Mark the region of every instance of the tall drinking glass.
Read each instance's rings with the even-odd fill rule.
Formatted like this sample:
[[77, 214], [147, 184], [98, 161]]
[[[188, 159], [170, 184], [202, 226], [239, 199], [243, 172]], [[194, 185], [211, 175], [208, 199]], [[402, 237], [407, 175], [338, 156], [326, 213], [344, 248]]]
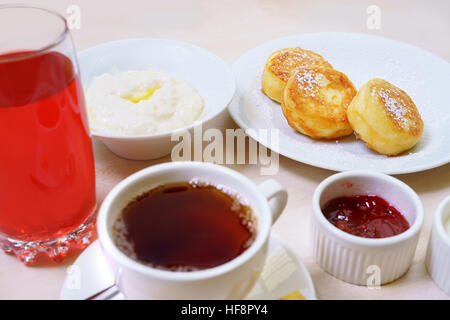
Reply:
[[75, 52], [66, 21], [61, 15], [42, 8], [27, 6], [7, 6], [0, 6], [0, 220], [0, 246], [4, 251], [13, 253], [27, 264], [33, 262], [38, 254], [45, 254], [57, 261], [62, 259], [71, 247], [83, 247], [89, 244], [96, 205], [95, 190], [95, 176], [92, 146], [85, 109], [85, 105]]

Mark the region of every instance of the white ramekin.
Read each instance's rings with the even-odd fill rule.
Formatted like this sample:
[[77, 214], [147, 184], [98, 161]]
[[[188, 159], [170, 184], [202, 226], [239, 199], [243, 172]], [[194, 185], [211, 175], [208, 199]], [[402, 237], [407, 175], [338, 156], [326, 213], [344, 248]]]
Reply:
[[426, 259], [426, 266], [431, 277], [434, 281], [446, 294], [450, 296], [450, 237], [444, 228], [444, 223], [450, 219], [450, 196], [449, 196], [441, 202], [436, 212], [428, 247]]
[[[418, 196], [409, 186], [395, 178], [381, 173], [362, 171], [348, 171], [333, 175], [321, 182], [314, 192], [313, 199], [312, 230], [313, 253], [319, 266], [332, 275], [346, 282], [359, 285], [376, 286], [391, 282], [406, 273], [412, 263], [424, 218], [423, 206]], [[340, 230], [328, 221], [323, 214], [321, 208], [328, 201], [336, 197], [356, 195], [376, 195], [381, 197], [397, 208], [404, 216], [411, 226], [407, 231], [392, 237], [373, 239], [359, 237]]]

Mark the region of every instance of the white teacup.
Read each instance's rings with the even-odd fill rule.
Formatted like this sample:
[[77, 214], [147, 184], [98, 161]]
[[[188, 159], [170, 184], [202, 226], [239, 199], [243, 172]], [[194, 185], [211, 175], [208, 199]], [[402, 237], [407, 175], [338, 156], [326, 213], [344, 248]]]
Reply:
[[[194, 162], [173, 162], [153, 166], [142, 170], [132, 175], [121, 182], [110, 192], [103, 202], [99, 212], [97, 226], [99, 238], [103, 252], [116, 277], [116, 283], [124, 295], [129, 299], [242, 299], [251, 290], [257, 279], [265, 261], [269, 236], [271, 227], [283, 210], [287, 201], [287, 191], [274, 180], [268, 180], [257, 186], [243, 175], [225, 167], [208, 163]], [[203, 270], [190, 272], [161, 270], [144, 265], [129, 257], [116, 247], [111, 236], [111, 229], [114, 222], [125, 206], [138, 195], [160, 185], [178, 182], [183, 182], [196, 179], [218, 185], [225, 186], [235, 191], [244, 198], [252, 210], [257, 222], [255, 239], [251, 246], [236, 258], [219, 266]]]

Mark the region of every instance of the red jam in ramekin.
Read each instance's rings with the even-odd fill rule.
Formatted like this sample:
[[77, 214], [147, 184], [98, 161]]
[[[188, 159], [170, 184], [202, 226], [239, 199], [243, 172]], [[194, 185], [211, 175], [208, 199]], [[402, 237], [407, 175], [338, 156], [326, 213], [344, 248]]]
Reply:
[[328, 201], [322, 209], [322, 211], [327, 220], [341, 230], [356, 236], [367, 238], [384, 238], [394, 236], [403, 232], [409, 229], [410, 225], [401, 213], [394, 207], [381, 197], [374, 195], [359, 195], [357, 196], [352, 196], [338, 197]]

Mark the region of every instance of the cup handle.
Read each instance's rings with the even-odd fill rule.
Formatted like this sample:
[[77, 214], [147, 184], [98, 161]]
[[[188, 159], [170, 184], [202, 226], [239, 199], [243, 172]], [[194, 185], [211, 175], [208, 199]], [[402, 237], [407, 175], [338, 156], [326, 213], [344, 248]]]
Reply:
[[258, 188], [267, 199], [271, 210], [272, 218], [272, 224], [274, 224], [284, 209], [287, 203], [288, 193], [276, 180], [270, 179], [265, 181], [257, 186]]

